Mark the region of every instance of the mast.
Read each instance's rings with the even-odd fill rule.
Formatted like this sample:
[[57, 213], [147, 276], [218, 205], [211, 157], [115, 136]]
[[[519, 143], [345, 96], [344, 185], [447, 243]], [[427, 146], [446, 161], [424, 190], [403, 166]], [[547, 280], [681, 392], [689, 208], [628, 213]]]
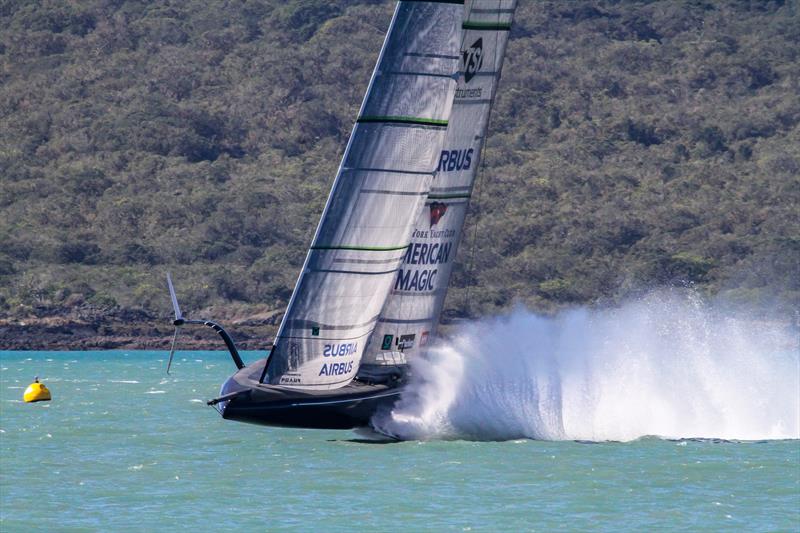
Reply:
[[458, 245], [462, 238], [462, 230], [479, 165], [513, 16], [517, 0], [467, 0], [464, 14], [459, 77], [446, 138], [435, 165], [436, 173], [429, 195], [412, 231], [411, 242], [408, 246], [362, 363], [370, 369], [404, 363], [406, 358], [422, 351], [436, 330], [444, 303]]
[[447, 128], [456, 85], [463, 6], [451, 0], [399, 2], [325, 208], [272, 349], [261, 382], [311, 390], [340, 388], [350, 382], [357, 372], [368, 338], [374, 329], [406, 251], [415, 220], [424, 207]]

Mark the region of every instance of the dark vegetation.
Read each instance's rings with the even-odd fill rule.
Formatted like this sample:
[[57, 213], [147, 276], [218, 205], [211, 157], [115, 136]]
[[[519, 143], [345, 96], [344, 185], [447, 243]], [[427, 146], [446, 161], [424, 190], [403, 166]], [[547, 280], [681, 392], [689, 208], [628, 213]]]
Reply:
[[[161, 319], [170, 313], [163, 274], [171, 269], [186, 309], [209, 308], [222, 318], [266, 313], [284, 308], [315, 227], [391, 15], [392, 3], [379, 1], [327, 1], [135, 2], [88, 0], [84, 2], [0, 2], [0, 314], [7, 322], [98, 309], [141, 312]], [[800, 293], [800, 222], [800, 17], [796, 1], [537, 2], [522, 0], [511, 38], [485, 159], [446, 312], [448, 318], [496, 312], [519, 302], [539, 310], [617, 299], [654, 286], [684, 285], [746, 303], [796, 310]]]

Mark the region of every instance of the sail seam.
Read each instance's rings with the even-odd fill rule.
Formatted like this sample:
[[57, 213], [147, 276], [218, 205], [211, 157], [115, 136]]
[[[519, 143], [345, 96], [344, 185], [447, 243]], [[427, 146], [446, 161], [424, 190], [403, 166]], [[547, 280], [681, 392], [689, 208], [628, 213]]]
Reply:
[[485, 8], [473, 8], [470, 13], [477, 14], [513, 14], [515, 10], [514, 8], [487, 9]]
[[456, 60], [460, 59], [460, 56], [454, 55], [449, 55], [435, 54], [425, 53], [409, 52], [402, 55], [409, 57], [420, 57], [424, 58], [445, 59]]
[[401, 124], [425, 126], [438, 127], [447, 127], [449, 121], [440, 119], [429, 119], [406, 116], [389, 116], [369, 115], [367, 116], [362, 116], [357, 119], [357, 122], [362, 123], [397, 123]]
[[383, 71], [379, 74], [384, 75], [394, 75], [411, 76], [430, 77], [434, 77], [452, 79], [454, 74], [436, 73], [430, 73], [415, 71]]
[[441, 193], [455, 191], [467, 191], [464, 194], [470, 190], [470, 186], [455, 186], [451, 187], [431, 187], [431, 194]]
[[470, 21], [462, 23], [462, 29], [480, 30], [495, 31], [510, 31], [511, 27], [511, 23], [501, 23], [475, 22], [468, 22]]
[[464, 4], [464, 0], [402, 0], [406, 3], [412, 3], [410, 2], [419, 3], [434, 3], [451, 4], [455, 4], [460, 5]]
[[470, 105], [483, 104], [487, 104], [491, 103], [491, 99], [469, 100], [465, 99], [461, 99], [453, 102], [455, 103], [452, 105]]
[[383, 275], [395, 273], [399, 269], [392, 269], [394, 270], [376, 272], [364, 271], [334, 270], [336, 269], [308, 269], [308, 273], [330, 273], [343, 274], [366, 275]]
[[397, 173], [401, 174], [422, 175], [432, 175], [436, 172], [393, 169], [370, 168], [366, 167], [347, 167], [343, 170], [349, 171], [364, 172], [376, 172]]
[[376, 251], [380, 252], [389, 251], [394, 251], [404, 249], [408, 247], [408, 243], [407, 245], [388, 247], [379, 247], [357, 246], [350, 246], [346, 245], [336, 246], [316, 245], [309, 248], [312, 250], [343, 250], [366, 251]]
[[435, 317], [430, 317], [422, 319], [400, 319], [381, 318], [377, 321], [381, 323], [402, 324], [406, 324], [423, 323], [433, 321]]
[[413, 192], [403, 191], [382, 190], [374, 189], [362, 189], [359, 193], [378, 194], [387, 195], [410, 196], [424, 196], [428, 193], [424, 192], [412, 191]]
[[400, 257], [383, 260], [374, 260], [352, 259], [347, 259], [337, 258], [332, 261], [335, 263], [363, 264], [383, 264], [392, 263], [400, 260], [404, 257], [400, 255]]
[[444, 194], [440, 195], [432, 194], [427, 197], [433, 199], [453, 199], [470, 198], [472, 194]]

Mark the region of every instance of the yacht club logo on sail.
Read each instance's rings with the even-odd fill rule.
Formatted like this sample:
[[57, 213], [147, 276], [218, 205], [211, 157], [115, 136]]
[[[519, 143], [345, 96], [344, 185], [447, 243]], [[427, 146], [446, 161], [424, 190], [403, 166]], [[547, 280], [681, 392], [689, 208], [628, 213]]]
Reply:
[[447, 205], [441, 202], [432, 202], [430, 205], [430, 228], [437, 224], [447, 211]]

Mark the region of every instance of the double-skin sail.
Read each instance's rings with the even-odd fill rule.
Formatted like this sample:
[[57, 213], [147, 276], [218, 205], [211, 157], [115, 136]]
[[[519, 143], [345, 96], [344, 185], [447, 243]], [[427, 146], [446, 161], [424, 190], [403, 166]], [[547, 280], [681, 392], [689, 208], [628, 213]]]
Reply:
[[427, 199], [447, 129], [456, 85], [462, 30], [463, 6], [450, 1], [415, 2], [399, 3], [320, 222], [260, 382], [312, 390], [341, 388], [352, 380], [406, 254], [413, 227]]
[[517, 0], [468, 0], [465, 5], [459, 76], [445, 141], [438, 155], [435, 167], [436, 173], [429, 195], [412, 231], [410, 244], [406, 250], [363, 361], [364, 365], [394, 365], [424, 348], [436, 329], [443, 306], [474, 183], [487, 130], [491, 108], [499, 79], [509, 32]]

